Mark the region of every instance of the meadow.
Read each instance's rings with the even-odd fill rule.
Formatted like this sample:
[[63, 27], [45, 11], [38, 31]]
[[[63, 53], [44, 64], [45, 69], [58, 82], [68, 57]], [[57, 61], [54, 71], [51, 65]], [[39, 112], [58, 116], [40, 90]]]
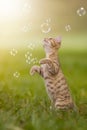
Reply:
[[[59, 54], [61, 66], [66, 78], [68, 83], [74, 100], [78, 108], [78, 112], [70, 111], [60, 111], [50, 110], [50, 101], [47, 95], [44, 85], [43, 79], [37, 74], [33, 76], [30, 76], [29, 72], [32, 65], [33, 64], [27, 64], [25, 60], [25, 54], [27, 50], [19, 50], [17, 55], [15, 57], [10, 55], [8, 50], [0, 50], [0, 130], [74, 130], [87, 130], [87, 52], [85, 51], [59, 51]], [[43, 50], [41, 49], [35, 49], [35, 50], [32, 55], [38, 57], [38, 60], [44, 57], [45, 55]], [[14, 77], [13, 74], [16, 71], [20, 72], [20, 76], [18, 77]]]
[[[0, 0], [0, 130], [87, 130], [87, 0], [72, 0], [74, 1], [66, 0]], [[67, 81], [73, 98], [78, 108], [78, 112], [72, 111], [56, 111], [50, 109], [50, 101], [46, 92], [46, 91], [43, 79], [37, 74], [31, 76], [29, 72], [32, 65], [36, 64], [35, 62], [40, 60], [42, 58], [46, 56], [40, 42], [46, 37], [56, 37], [61, 35], [62, 39], [62, 46], [58, 53], [62, 69]], [[34, 63], [33, 57], [37, 58]], [[35, 43], [35, 47], [30, 44]], [[12, 48], [17, 49], [11, 51]], [[31, 48], [34, 47], [34, 49]]]

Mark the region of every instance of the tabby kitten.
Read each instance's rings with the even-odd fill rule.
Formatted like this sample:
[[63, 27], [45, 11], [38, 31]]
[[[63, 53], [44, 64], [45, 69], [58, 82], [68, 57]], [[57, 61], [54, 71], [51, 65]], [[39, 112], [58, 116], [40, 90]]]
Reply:
[[52, 38], [45, 38], [43, 42], [43, 46], [45, 50], [46, 56], [46, 58], [41, 59], [40, 62], [40, 66], [36, 66], [36, 65], [31, 68], [30, 73], [32, 75], [36, 72], [40, 74], [44, 79], [45, 80], [46, 88], [48, 94], [51, 100], [52, 104], [53, 107], [54, 105], [54, 108], [59, 109], [72, 109], [74, 108], [74, 104], [68, 87], [66, 80], [62, 71], [60, 65], [57, 52], [61, 45], [61, 38], [59, 37], [55, 38], [56, 39]]

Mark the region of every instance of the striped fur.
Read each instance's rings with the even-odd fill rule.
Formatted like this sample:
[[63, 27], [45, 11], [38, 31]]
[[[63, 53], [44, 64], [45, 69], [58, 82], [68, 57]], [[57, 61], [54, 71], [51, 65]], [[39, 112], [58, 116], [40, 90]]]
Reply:
[[32, 75], [36, 72], [40, 74], [44, 79], [46, 85], [46, 89], [49, 96], [51, 100], [52, 104], [52, 106], [53, 106], [57, 109], [72, 109], [74, 108], [74, 104], [68, 87], [66, 80], [62, 71], [60, 65], [57, 52], [60, 47], [61, 43], [62, 42], [52, 38], [45, 38], [43, 44], [43, 46], [45, 50], [46, 54], [46, 58], [40, 60], [40, 66], [34, 66], [32, 67], [30, 72]]

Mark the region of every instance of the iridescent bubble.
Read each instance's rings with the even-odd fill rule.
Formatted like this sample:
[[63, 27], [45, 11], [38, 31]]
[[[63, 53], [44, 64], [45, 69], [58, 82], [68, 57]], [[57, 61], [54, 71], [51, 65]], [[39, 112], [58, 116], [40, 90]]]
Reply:
[[32, 43], [31, 42], [28, 46], [29, 49], [33, 50], [35, 47], [36, 46]]
[[19, 52], [17, 50], [13, 48], [10, 52], [10, 54], [13, 56], [17, 56], [15, 55]]
[[28, 25], [28, 30], [31, 30], [32, 28], [32, 23], [28, 23], [27, 27]]
[[51, 22], [51, 18], [49, 18], [45, 20], [47, 21], [45, 22], [50, 23]]
[[31, 64], [31, 59], [26, 59], [26, 63], [29, 64]]
[[33, 64], [37, 64], [38, 63], [38, 59], [35, 57], [31, 59], [31, 63]]
[[30, 13], [31, 9], [31, 5], [26, 2], [24, 5], [23, 10], [24, 13], [26, 14]]
[[38, 59], [36, 58], [37, 57], [33, 58], [33, 64], [37, 64], [38, 63]]
[[23, 32], [27, 32], [28, 31], [28, 27], [26, 26], [25, 25], [22, 29]]
[[38, 63], [38, 59], [37, 58], [32, 56], [32, 55], [33, 54], [28, 51], [25, 55], [27, 65], [28, 64], [34, 64]]
[[36, 49], [37, 48], [42, 48], [42, 40], [37, 42], [35, 44]]
[[86, 9], [85, 11], [84, 7], [80, 7], [77, 11], [77, 14], [80, 16], [84, 16], [86, 13]]
[[29, 23], [29, 24], [23, 26], [21, 29], [23, 32], [29, 32], [30, 31], [32, 27], [31, 28], [32, 24], [33, 23]]
[[32, 57], [32, 53], [30, 53], [29, 51], [25, 54], [25, 58], [29, 58], [30, 57], [31, 58]]
[[20, 73], [16, 71], [16, 72], [13, 73], [13, 75], [15, 78], [19, 78], [20, 74]]
[[65, 26], [65, 30], [68, 32], [71, 31], [71, 26], [69, 24]]
[[43, 33], [49, 33], [51, 31], [51, 27], [49, 23], [45, 22], [46, 23], [41, 24], [41, 29]]
[[29, 51], [25, 54], [26, 62], [26, 63], [30, 64], [31, 62], [32, 57], [32, 53], [30, 53]]

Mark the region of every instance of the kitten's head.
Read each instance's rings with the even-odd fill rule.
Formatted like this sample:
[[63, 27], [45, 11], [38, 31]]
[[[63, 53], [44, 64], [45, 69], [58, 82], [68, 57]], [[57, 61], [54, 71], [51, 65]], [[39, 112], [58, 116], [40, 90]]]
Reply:
[[43, 46], [46, 52], [50, 52], [55, 51], [59, 49], [61, 45], [61, 37], [56, 37], [58, 38], [45, 38], [43, 42]]

